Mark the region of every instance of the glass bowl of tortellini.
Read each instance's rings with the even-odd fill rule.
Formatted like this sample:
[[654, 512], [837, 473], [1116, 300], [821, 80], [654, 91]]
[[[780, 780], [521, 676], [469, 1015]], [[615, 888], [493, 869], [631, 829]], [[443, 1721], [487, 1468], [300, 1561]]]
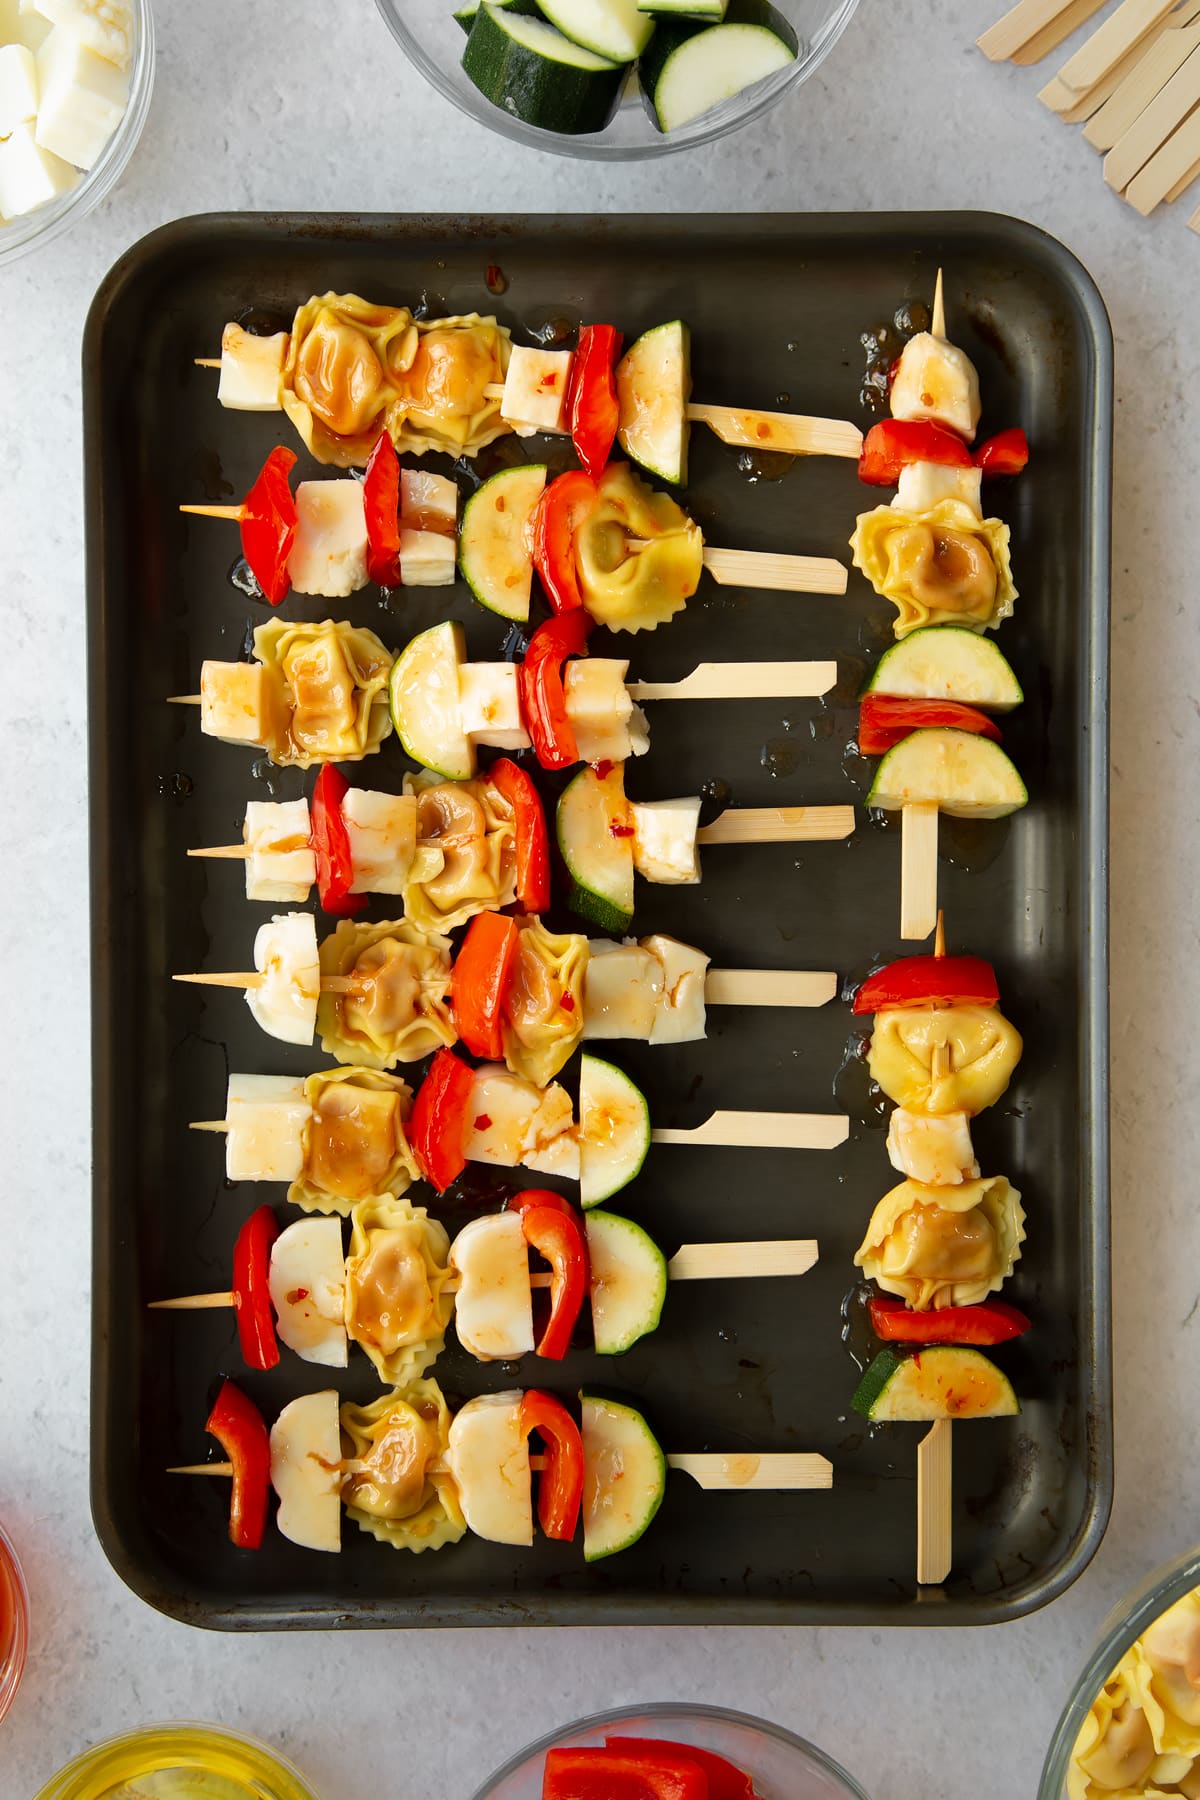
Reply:
[[1042, 1772], [1039, 1800], [1200, 1800], [1200, 1550], [1194, 1549], [1152, 1575], [1110, 1614], [1061, 1718]]

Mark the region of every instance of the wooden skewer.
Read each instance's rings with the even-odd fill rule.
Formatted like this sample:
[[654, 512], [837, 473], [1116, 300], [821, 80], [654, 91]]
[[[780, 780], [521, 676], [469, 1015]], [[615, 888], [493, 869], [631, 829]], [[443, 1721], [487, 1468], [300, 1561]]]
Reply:
[[943, 1418], [936, 1421], [917, 1447], [917, 1582], [922, 1585], [940, 1585], [949, 1576], [952, 1560], [952, 1440], [950, 1419]]
[[728, 809], [708, 825], [697, 830], [697, 843], [701, 845], [829, 841], [844, 838], [855, 830], [854, 807], [831, 805]]
[[1040, 61], [1095, 14], [1107, 0], [1076, 0], [1072, 0], [1067, 10], [1050, 26], [1034, 35], [1011, 59], [1016, 66], [1030, 66]]
[[837, 663], [829, 661], [701, 663], [686, 676], [674, 682], [626, 682], [627, 693], [637, 702], [664, 700], [707, 700], [765, 698], [809, 698], [826, 694], [837, 682]]
[[1172, 135], [1128, 185], [1123, 196], [1143, 216], [1147, 216], [1173, 192], [1182, 191], [1181, 185], [1200, 159], [1200, 110], [1196, 110]]
[[201, 358], [193, 358], [194, 366], [213, 369], [220, 370], [222, 365], [220, 358]]
[[[1037, 60], [1027, 52], [1035, 43], [1044, 41], [1043, 55], [1070, 34], [1079, 21], [1073, 19], [1079, 0], [1020, 0], [1015, 6], [977, 39], [977, 46], [990, 61], [1016, 60], [1024, 51], [1026, 60]], [[1093, 14], [1104, 4], [1104, 0], [1088, 0], [1089, 9]], [[1055, 39], [1052, 34], [1059, 29], [1062, 34]]]
[[[670, 1468], [687, 1475], [707, 1491], [731, 1491], [744, 1490], [775, 1491], [826, 1490], [832, 1488], [832, 1464], [824, 1456], [808, 1453], [673, 1453], [665, 1458]], [[169, 1467], [166, 1472], [185, 1475], [232, 1478], [234, 1471], [230, 1461]], [[532, 1473], [544, 1471], [548, 1460], [544, 1455], [530, 1455], [529, 1464]]]
[[826, 1150], [835, 1148], [847, 1140], [849, 1133], [849, 1118], [840, 1114], [716, 1110], [700, 1125], [691, 1129], [657, 1128], [651, 1132], [652, 1143], [694, 1147], [768, 1148]]
[[245, 505], [187, 505], [181, 504], [178, 509], [181, 513], [223, 520], [228, 520], [240, 523], [245, 513]]
[[[1119, 68], [1119, 78], [1088, 115], [1083, 135], [1091, 146], [1101, 152], [1111, 150], [1135, 124], [1145, 109], [1184, 63], [1200, 42], [1200, 31], [1194, 24], [1180, 29], [1168, 20], [1150, 45], [1139, 50]], [[1076, 122], [1075, 108], [1061, 114], [1066, 122]]]
[[1174, 203], [1200, 176], [1200, 160], [1197, 160], [1184, 174], [1168, 192], [1165, 198], [1167, 203]]
[[[248, 990], [255, 990], [265, 985], [267, 980], [266, 973], [259, 971], [238, 971], [236, 972], [182, 973], [171, 976], [174, 981], [197, 985]], [[321, 975], [319, 984], [321, 993], [352, 994], [361, 991], [362, 984], [352, 976]]]
[[1081, 98], [1105, 79], [1155, 28], [1174, 8], [1177, 0], [1123, 0], [1114, 12], [1059, 71], [1059, 78]]
[[937, 865], [939, 808], [932, 802], [915, 802], [901, 808], [901, 913], [900, 936], [905, 939], [925, 939], [935, 927], [938, 912], [937, 899], [938, 877]]
[[1104, 159], [1103, 170], [1106, 183], [1121, 193], [1200, 101], [1200, 48], [1194, 48], [1128, 130], [1119, 139]]
[[[786, 452], [792, 455], [830, 455], [858, 459], [862, 445], [862, 432], [852, 421], [780, 412], [693, 403], [686, 405], [685, 415], [689, 423], [707, 425], [724, 442], [739, 447]], [[503, 383], [488, 383], [484, 389], [485, 399], [502, 400], [506, 391]]]
[[939, 267], [936, 277], [931, 313], [931, 335], [942, 340], [946, 339], [946, 325], [943, 270]]
[[704, 548], [703, 563], [717, 583], [766, 590], [841, 595], [847, 591], [848, 575], [846, 567], [835, 559], [796, 555], [714, 548]]
[[705, 980], [705, 1004], [747, 1007], [821, 1007], [835, 996], [838, 984], [837, 973], [830, 971], [724, 969], [709, 968]]

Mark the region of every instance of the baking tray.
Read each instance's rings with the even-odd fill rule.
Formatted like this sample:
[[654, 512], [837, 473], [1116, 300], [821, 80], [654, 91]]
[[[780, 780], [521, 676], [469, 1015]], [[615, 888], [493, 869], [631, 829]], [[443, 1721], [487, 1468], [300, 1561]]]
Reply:
[[[502, 218], [211, 216], [172, 224], [134, 246], [102, 283], [84, 339], [89, 614], [95, 1106], [95, 1245], [92, 1494], [97, 1531], [116, 1570], [151, 1605], [194, 1624], [228, 1628], [565, 1623], [983, 1623], [1026, 1613], [1065, 1589], [1098, 1547], [1111, 1499], [1106, 1082], [1106, 735], [1112, 339], [1100, 295], [1070, 253], [1029, 226], [990, 215]], [[226, 1285], [232, 1239], [250, 1207], [282, 1190], [224, 1183], [220, 1140], [189, 1136], [187, 1120], [219, 1113], [228, 1069], [298, 1072], [325, 1060], [261, 1036], [236, 996], [172, 987], [171, 971], [244, 967], [263, 909], [246, 902], [236, 868], [186, 859], [187, 847], [237, 838], [246, 797], [300, 792], [298, 772], [252, 771], [253, 755], [200, 738], [197, 718], [164, 698], [194, 689], [203, 657], [234, 658], [265, 611], [230, 584], [237, 542], [230, 527], [180, 517], [180, 500], [240, 498], [273, 442], [293, 440], [284, 418], [222, 412], [211, 373], [194, 368], [232, 316], [284, 321], [307, 295], [330, 288], [452, 312], [493, 309], [520, 334], [559, 319], [613, 318], [628, 337], [677, 314], [693, 325], [696, 397], [858, 417], [864, 331], [906, 299], [927, 299], [944, 264], [953, 336], [979, 365], [989, 430], [1020, 422], [1035, 445], [1030, 473], [1001, 492], [1023, 599], [1000, 637], [1027, 694], [1005, 735], [1033, 795], [1028, 810], [972, 836], [944, 824], [941, 887], [953, 944], [992, 957], [1026, 1052], [1005, 1101], [977, 1121], [983, 1168], [1008, 1173], [1026, 1195], [1030, 1236], [1008, 1295], [1034, 1317], [1034, 1331], [999, 1353], [1025, 1404], [1019, 1420], [959, 1427], [955, 1435], [955, 1571], [942, 1590], [915, 1586], [915, 1448], [922, 1427], [869, 1430], [848, 1409], [856, 1377], [839, 1329], [853, 1254], [874, 1203], [893, 1183], [880, 1130], [859, 1122], [835, 1154], [658, 1149], [620, 1203], [665, 1243], [741, 1235], [817, 1235], [822, 1261], [802, 1283], [690, 1284], [671, 1291], [661, 1330], [611, 1366], [579, 1351], [557, 1372], [536, 1363], [521, 1373], [565, 1393], [598, 1378], [638, 1398], [669, 1448], [815, 1449], [834, 1460], [831, 1494], [706, 1494], [674, 1475], [658, 1520], [635, 1549], [587, 1569], [576, 1544], [517, 1551], [471, 1539], [434, 1555], [396, 1554], [349, 1527], [340, 1557], [315, 1556], [270, 1533], [258, 1555], [226, 1542], [226, 1484], [168, 1477], [167, 1464], [204, 1455], [206, 1412], [218, 1372], [234, 1373], [268, 1414], [327, 1375], [289, 1355], [267, 1376], [241, 1371], [230, 1314], [149, 1315], [150, 1298]], [[833, 967], [846, 974], [898, 952], [899, 837], [865, 817], [847, 844], [709, 851], [699, 888], [641, 888], [637, 928], [673, 931], [726, 965]], [[804, 702], [658, 707], [652, 751], [630, 783], [638, 796], [666, 796], [724, 780], [739, 804], [846, 801], [853, 709]], [[707, 1042], [666, 1052], [621, 1046], [660, 1123], [695, 1124], [714, 1106], [828, 1109], [851, 1023], [836, 1003], [816, 1013], [717, 1010]], [[669, 628], [623, 641], [639, 678], [666, 679], [720, 656], [839, 657], [846, 694], [889, 637], [890, 610], [855, 573], [845, 600], [705, 590]], [[697, 429], [688, 502], [712, 543], [843, 556], [856, 512], [874, 502], [845, 461], [796, 462], [780, 480], [752, 480], [731, 450]], [[370, 588], [342, 603], [289, 599], [293, 616], [345, 613], [397, 645], [447, 612], [464, 620], [473, 656], [497, 655], [503, 624], [469, 603], [463, 587], [409, 593], [395, 613]], [[435, 1371], [451, 1396], [513, 1384], [450, 1349]], [[405, 760], [392, 741], [360, 777], [398, 786]], [[374, 1393], [373, 1373], [362, 1358], [338, 1382], [350, 1397]], [[491, 264], [508, 284], [494, 299], [484, 282]]]

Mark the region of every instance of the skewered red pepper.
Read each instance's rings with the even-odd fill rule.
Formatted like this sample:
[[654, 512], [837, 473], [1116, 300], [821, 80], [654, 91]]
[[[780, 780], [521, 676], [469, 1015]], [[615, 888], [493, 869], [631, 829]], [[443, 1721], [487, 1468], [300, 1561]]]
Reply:
[[872, 1327], [882, 1340], [914, 1343], [983, 1346], [997, 1345], [1022, 1335], [1031, 1328], [1030, 1319], [1016, 1308], [1004, 1302], [991, 1300], [977, 1304], [915, 1313], [901, 1300], [887, 1297], [873, 1297], [869, 1305]]
[[543, 622], [533, 634], [518, 674], [522, 713], [540, 766], [549, 770], [571, 767], [579, 758], [576, 736], [567, 712], [562, 666], [568, 657], [586, 655], [586, 645], [593, 621], [585, 611], [578, 609]]
[[947, 727], [982, 735], [999, 742], [1002, 734], [995, 721], [977, 709], [957, 702], [902, 699], [867, 693], [861, 701], [858, 735], [859, 748], [864, 755], [881, 755], [915, 730], [930, 727]]
[[571, 434], [576, 454], [588, 475], [597, 481], [607, 464], [619, 423], [619, 408], [614, 369], [622, 347], [623, 336], [610, 324], [583, 326], [572, 363], [568, 407]]
[[569, 1541], [575, 1534], [582, 1503], [584, 1468], [582, 1440], [578, 1425], [560, 1401], [542, 1390], [530, 1389], [521, 1398], [520, 1427], [525, 1436], [536, 1430], [543, 1440], [545, 1460], [538, 1487], [538, 1516], [541, 1529], [547, 1537]]
[[368, 544], [367, 551], [367, 572], [370, 580], [382, 586], [393, 588], [402, 584], [400, 557], [400, 465], [393, 443], [385, 430], [380, 436], [366, 464], [363, 486], [363, 501]]
[[584, 606], [577, 576], [574, 548], [574, 535], [578, 526], [597, 504], [597, 483], [583, 470], [573, 470], [560, 476], [546, 487], [533, 512], [530, 522], [530, 549], [534, 565], [554, 612], [562, 614]]
[[551, 897], [549, 843], [542, 803], [531, 777], [508, 758], [500, 758], [488, 769], [488, 778], [514, 810], [517, 871], [516, 878], [517, 898], [523, 910], [530, 913], [540, 913], [549, 907]]
[[1021, 428], [1009, 428], [986, 440], [974, 453], [974, 461], [985, 477], [1002, 476], [1014, 476], [1022, 472], [1028, 464], [1030, 452], [1026, 434]]
[[854, 998], [852, 1010], [855, 1014], [873, 1013], [891, 1007], [971, 1005], [986, 1007], [998, 1005], [999, 991], [994, 970], [985, 960], [971, 956], [917, 956], [899, 959], [869, 976], [859, 988]]
[[547, 1752], [541, 1800], [709, 1800], [709, 1784], [707, 1775], [688, 1747], [663, 1746], [657, 1753], [628, 1754], [613, 1747], [598, 1748], [588, 1747], [556, 1749]]
[[319, 899], [324, 910], [332, 916], [349, 917], [361, 912], [367, 904], [367, 895], [351, 893], [354, 876], [352, 849], [341, 806], [349, 785], [334, 765], [324, 764], [315, 783], [310, 812], [312, 843], [315, 861]]
[[698, 1764], [708, 1777], [708, 1800], [755, 1800], [752, 1778], [726, 1759], [709, 1750], [673, 1741], [606, 1735], [606, 1746], [629, 1756], [648, 1756], [677, 1755]]
[[551, 1265], [550, 1316], [536, 1348], [538, 1355], [550, 1360], [561, 1360], [566, 1356], [579, 1316], [588, 1294], [590, 1275], [587, 1242], [583, 1225], [567, 1202], [550, 1190], [526, 1190], [513, 1198], [508, 1205], [521, 1214], [525, 1241]]
[[864, 441], [858, 465], [859, 479], [870, 486], [895, 486], [904, 467], [917, 461], [966, 468], [973, 466], [971, 452], [959, 435], [946, 428], [929, 422], [888, 419], [879, 422], [870, 429]]
[[297, 528], [297, 510], [287, 477], [297, 461], [295, 453], [284, 447], [276, 447], [271, 452], [246, 496], [241, 510], [240, 529], [243, 554], [266, 599], [273, 605], [280, 605], [290, 590], [288, 563]]
[[467, 1165], [463, 1146], [474, 1082], [473, 1071], [448, 1048], [442, 1048], [436, 1054], [418, 1091], [408, 1123], [409, 1142], [420, 1170], [438, 1193], [444, 1192]]
[[232, 1466], [232, 1490], [228, 1536], [237, 1547], [259, 1549], [265, 1531], [270, 1485], [270, 1451], [267, 1427], [257, 1409], [244, 1393], [231, 1381], [225, 1379], [206, 1423], [205, 1430], [217, 1440]]
[[503, 1059], [503, 1006], [519, 941], [519, 929], [514, 919], [497, 913], [482, 913], [473, 917], [455, 961], [452, 982], [452, 999], [455, 1021], [461, 1043], [474, 1055], [494, 1061]]
[[273, 1211], [264, 1203], [252, 1213], [239, 1232], [233, 1254], [232, 1290], [240, 1349], [248, 1367], [265, 1370], [275, 1367], [280, 1359], [269, 1287], [271, 1249], [278, 1235], [278, 1227]]

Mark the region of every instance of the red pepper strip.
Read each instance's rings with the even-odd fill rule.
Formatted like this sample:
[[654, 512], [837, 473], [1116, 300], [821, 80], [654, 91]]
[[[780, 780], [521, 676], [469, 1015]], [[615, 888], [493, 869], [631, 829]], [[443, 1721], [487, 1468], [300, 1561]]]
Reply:
[[454, 964], [452, 983], [452, 1001], [459, 1038], [468, 1052], [491, 1061], [503, 1060], [503, 1002], [508, 989], [519, 940], [519, 929], [514, 919], [495, 913], [482, 913], [473, 917]]
[[708, 1800], [710, 1789], [705, 1771], [686, 1746], [687, 1755], [663, 1745], [657, 1754], [626, 1754], [611, 1747], [597, 1748], [552, 1749], [546, 1756], [541, 1800]]
[[265, 1529], [270, 1485], [270, 1453], [267, 1427], [257, 1409], [242, 1391], [229, 1380], [224, 1380], [206, 1424], [205, 1430], [218, 1441], [233, 1468], [233, 1482], [230, 1509], [229, 1534], [231, 1541], [240, 1548], [257, 1549], [261, 1545]]
[[517, 898], [523, 910], [529, 913], [541, 913], [549, 907], [551, 898], [549, 844], [542, 802], [531, 777], [508, 758], [501, 758], [491, 765], [486, 777], [513, 807], [516, 839], [517, 879]]
[[473, 1071], [447, 1047], [437, 1052], [417, 1093], [408, 1124], [409, 1142], [420, 1170], [438, 1193], [444, 1192], [467, 1165], [463, 1145], [467, 1127], [474, 1080]]
[[1026, 433], [1019, 428], [1010, 428], [991, 437], [975, 450], [974, 460], [985, 476], [1014, 476], [1022, 472], [1028, 464], [1030, 452]]
[[522, 713], [540, 766], [550, 770], [570, 767], [579, 760], [576, 736], [567, 712], [562, 666], [568, 657], [586, 655], [586, 642], [594, 621], [585, 611], [578, 609], [543, 622], [533, 634], [518, 674]]
[[1022, 1335], [1031, 1328], [1031, 1321], [1016, 1308], [1002, 1301], [989, 1301], [974, 1305], [952, 1307], [928, 1312], [912, 1312], [902, 1300], [876, 1297], [871, 1299], [869, 1309], [875, 1334], [883, 1340], [925, 1344], [997, 1345]]
[[351, 893], [354, 875], [350, 838], [341, 809], [341, 804], [349, 785], [332, 764], [324, 764], [315, 783], [311, 806], [311, 839], [315, 859], [318, 891], [321, 907], [332, 916], [349, 917], [362, 911], [367, 903], [367, 895]]
[[619, 423], [619, 409], [614, 370], [623, 342], [622, 335], [613, 326], [601, 324], [582, 328], [572, 364], [568, 406], [571, 434], [576, 454], [588, 475], [597, 481], [607, 465]]
[[597, 503], [597, 485], [590, 475], [581, 470], [573, 470], [560, 476], [546, 487], [533, 512], [530, 522], [530, 548], [534, 565], [554, 612], [561, 614], [584, 606], [575, 568], [574, 531]]
[[967, 468], [972, 466], [971, 452], [959, 436], [947, 428], [927, 422], [888, 419], [879, 422], [870, 429], [864, 441], [858, 468], [859, 479], [868, 485], [895, 486], [901, 471], [908, 464], [923, 462]]
[[278, 1226], [272, 1209], [264, 1203], [252, 1213], [239, 1232], [234, 1248], [232, 1287], [240, 1348], [247, 1367], [266, 1371], [277, 1365], [280, 1359], [269, 1286], [271, 1248], [278, 1235]]
[[868, 693], [861, 701], [858, 735], [859, 748], [864, 755], [882, 755], [915, 730], [927, 727], [949, 727], [988, 737], [999, 742], [1002, 734], [995, 721], [977, 709], [957, 702], [901, 699]]
[[994, 969], [982, 959], [971, 956], [946, 957], [919, 956], [900, 959], [875, 972], [865, 980], [856, 993], [852, 1008], [854, 1014], [875, 1013], [885, 1008], [912, 1006], [950, 1006], [958, 1004], [988, 1007], [998, 1005], [999, 992]]
[[726, 1759], [709, 1750], [692, 1745], [671, 1741], [606, 1735], [606, 1746], [629, 1756], [670, 1754], [697, 1763], [708, 1776], [708, 1800], [756, 1800], [752, 1778]]
[[297, 529], [296, 504], [288, 483], [288, 477], [297, 460], [295, 453], [284, 447], [276, 447], [269, 455], [243, 503], [240, 526], [243, 555], [266, 599], [273, 605], [281, 604], [290, 590], [288, 562]]
[[382, 586], [393, 588], [402, 584], [400, 557], [400, 465], [393, 443], [385, 430], [380, 436], [366, 464], [363, 487], [363, 501], [368, 544], [367, 553], [367, 572], [370, 580]]
[[569, 1541], [574, 1536], [581, 1510], [584, 1476], [582, 1439], [578, 1425], [560, 1401], [542, 1390], [530, 1389], [521, 1397], [520, 1426], [525, 1436], [536, 1430], [543, 1440], [546, 1460], [538, 1485], [538, 1516], [542, 1531], [547, 1537]]
[[509, 1208], [520, 1212], [525, 1241], [551, 1265], [550, 1316], [536, 1348], [537, 1355], [550, 1360], [561, 1360], [566, 1356], [578, 1318], [589, 1293], [590, 1272], [586, 1237], [583, 1225], [562, 1197], [546, 1190], [526, 1190], [509, 1202]]

